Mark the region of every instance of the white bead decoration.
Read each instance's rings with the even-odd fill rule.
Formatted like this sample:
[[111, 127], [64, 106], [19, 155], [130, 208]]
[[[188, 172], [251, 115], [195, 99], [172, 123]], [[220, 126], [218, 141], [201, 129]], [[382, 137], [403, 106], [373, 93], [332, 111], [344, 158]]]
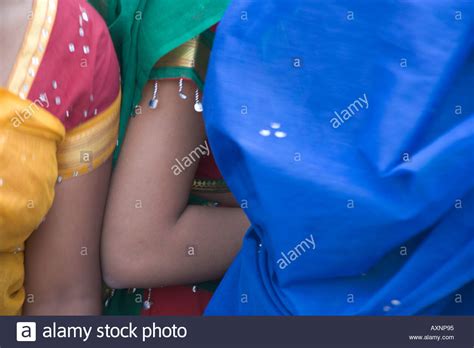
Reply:
[[82, 19], [86, 22], [90, 21], [89, 20], [88, 16], [86, 11], [83, 11], [82, 14]]
[[276, 131], [275, 134], [276, 137], [279, 138], [283, 138], [287, 136], [287, 134], [285, 132], [281, 131]]
[[[267, 137], [273, 134], [277, 139], [278, 138], [285, 138], [287, 135], [287, 133], [283, 131], [279, 130], [281, 128], [281, 124], [277, 122], [271, 122], [270, 124], [270, 128], [272, 129], [263, 129], [259, 131], [259, 134], [262, 136]], [[277, 130], [273, 133], [273, 131], [272, 130]]]

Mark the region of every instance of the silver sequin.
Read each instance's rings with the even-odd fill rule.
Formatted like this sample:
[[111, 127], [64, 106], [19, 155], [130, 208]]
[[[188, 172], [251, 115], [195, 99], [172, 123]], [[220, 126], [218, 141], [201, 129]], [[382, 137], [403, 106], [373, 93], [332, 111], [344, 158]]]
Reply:
[[90, 52], [90, 47], [88, 45], [84, 45], [83, 48], [84, 55], [85, 54], [89, 54]]
[[70, 53], [75, 52], [75, 47], [73, 43], [69, 43], [69, 51], [72, 52]]
[[283, 138], [287, 136], [287, 134], [285, 132], [281, 131], [276, 131], [275, 134], [276, 137], [279, 138]]
[[145, 302], [144, 300], [143, 306], [145, 310], [149, 310], [151, 308], [152, 304], [152, 302], [148, 300], [146, 300]]
[[90, 21], [89, 20], [88, 16], [86, 11], [83, 11], [82, 14], [82, 19], [86, 22]]
[[195, 111], [200, 113], [203, 112], [203, 106], [201, 102], [196, 102], [194, 105], [194, 109]]
[[56, 105], [60, 105], [61, 103], [61, 98], [58, 96], [56, 96], [55, 99], [55, 103]]

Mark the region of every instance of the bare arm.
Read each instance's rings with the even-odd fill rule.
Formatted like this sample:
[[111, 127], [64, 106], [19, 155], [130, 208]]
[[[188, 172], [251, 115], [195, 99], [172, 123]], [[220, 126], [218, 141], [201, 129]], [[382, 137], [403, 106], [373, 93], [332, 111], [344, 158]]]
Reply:
[[45, 220], [38, 230], [34, 232], [27, 243], [26, 252], [26, 279], [25, 284], [27, 296], [24, 307], [24, 315], [93, 315], [101, 313], [101, 278], [99, 248], [101, 228], [111, 169], [111, 159], [90, 174], [68, 180], [56, 186], [56, 196], [52, 207]]
[[[243, 237], [249, 224], [241, 208], [217, 208], [187, 205], [188, 198], [197, 166], [197, 162], [178, 175], [174, 174], [172, 168], [176, 158], [181, 159], [198, 146], [204, 144], [205, 134], [201, 115], [193, 110], [193, 101], [194, 90], [188, 82], [185, 91], [189, 97], [184, 101], [178, 97], [176, 83], [172, 81], [160, 81], [159, 95], [160, 99], [158, 108], [153, 110], [143, 106], [143, 114], [133, 118], [130, 122], [118, 164], [114, 172], [104, 223], [102, 250], [103, 269], [106, 282], [114, 288], [135, 287], [155, 287], [165, 285], [184, 284], [215, 279], [223, 275], [240, 248]], [[146, 86], [141, 105], [145, 105], [152, 95], [152, 83]]]

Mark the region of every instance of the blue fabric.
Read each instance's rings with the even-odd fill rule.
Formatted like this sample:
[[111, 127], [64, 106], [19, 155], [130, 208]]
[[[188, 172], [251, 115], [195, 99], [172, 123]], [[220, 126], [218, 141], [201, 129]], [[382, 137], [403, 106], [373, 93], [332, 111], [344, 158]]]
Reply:
[[474, 2], [453, 0], [437, 1], [342, 0], [334, 1], [295, 0], [288, 1], [234, 0], [218, 28], [204, 93], [206, 127], [213, 153], [226, 181], [244, 208], [252, 224], [238, 256], [228, 271], [207, 309], [207, 315], [369, 315], [474, 314], [473, 288], [474, 268]]

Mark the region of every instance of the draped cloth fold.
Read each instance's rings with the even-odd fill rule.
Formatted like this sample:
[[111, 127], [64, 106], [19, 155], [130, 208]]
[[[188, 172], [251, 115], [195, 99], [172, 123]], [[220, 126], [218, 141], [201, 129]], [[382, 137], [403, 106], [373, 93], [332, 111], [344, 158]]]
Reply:
[[59, 120], [36, 103], [28, 100], [24, 100], [4, 89], [0, 89], [0, 244], [0, 313], [10, 315], [19, 314], [24, 300], [23, 277], [24, 279], [23, 258], [24, 242], [39, 225], [51, 206], [54, 198], [54, 188], [58, 176], [57, 151], [58, 144], [65, 138], [65, 128]]
[[[119, 145], [115, 154], [117, 158], [128, 123], [129, 118], [134, 114], [136, 105], [140, 102], [142, 91], [149, 78], [155, 64], [164, 56], [181, 45], [197, 36], [218, 22], [222, 16], [230, 0], [158, 0], [88, 0], [102, 15], [109, 26], [110, 32], [115, 45], [121, 66], [122, 86], [123, 97], [121, 111], [119, 137]], [[195, 82], [200, 84], [199, 78]]]
[[474, 314], [473, 284], [474, 274], [474, 75], [474, 3], [467, 1], [384, 1], [372, 2], [348, 0], [320, 2], [305, 0], [283, 1], [234, 0], [221, 21], [214, 43], [204, 94], [205, 121], [210, 144], [223, 177], [238, 200], [244, 202], [252, 225], [246, 236], [240, 253], [230, 268], [207, 309], [208, 315], [369, 315]]

